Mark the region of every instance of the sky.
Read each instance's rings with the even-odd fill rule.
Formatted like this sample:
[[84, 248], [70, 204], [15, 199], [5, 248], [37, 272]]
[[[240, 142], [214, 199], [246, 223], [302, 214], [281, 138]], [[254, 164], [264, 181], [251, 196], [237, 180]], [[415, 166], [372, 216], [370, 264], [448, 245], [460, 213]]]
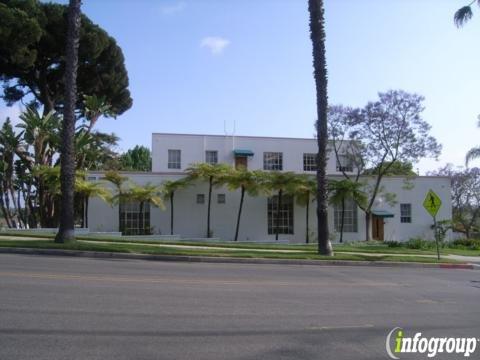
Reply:
[[[152, 132], [211, 134], [228, 134], [264, 136], [313, 137], [316, 115], [311, 46], [309, 37], [307, 0], [83, 0], [82, 11], [116, 39], [124, 54], [133, 101], [132, 108], [115, 119], [102, 118], [96, 127], [102, 131], [114, 132], [120, 137], [119, 150], [124, 151], [138, 144], [150, 146]], [[426, 96], [424, 118], [432, 127], [431, 132], [444, 147], [439, 160], [425, 159], [415, 166], [421, 174], [449, 163], [463, 166], [466, 151], [480, 143], [480, 128], [476, 127], [480, 106], [480, 68], [477, 63], [480, 56], [480, 8], [474, 8], [474, 18], [460, 30], [453, 25], [453, 14], [467, 0], [325, 0], [326, 14], [328, 85], [329, 104], [361, 106], [376, 98], [379, 91], [401, 89]], [[15, 118], [20, 110], [17, 106], [9, 109], [0, 103], [0, 120], [7, 115]]]

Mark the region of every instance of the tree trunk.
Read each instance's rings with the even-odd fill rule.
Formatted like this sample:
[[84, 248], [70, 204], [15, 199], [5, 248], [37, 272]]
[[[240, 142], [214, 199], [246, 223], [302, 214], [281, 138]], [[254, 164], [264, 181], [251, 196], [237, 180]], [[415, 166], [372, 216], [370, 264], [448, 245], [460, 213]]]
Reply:
[[9, 195], [7, 190], [5, 189], [4, 193], [4, 197], [6, 212], [7, 215], [8, 213], [8, 217], [10, 221], [10, 228], [16, 228], [17, 226], [15, 221], [10, 211], [10, 200]]
[[70, 0], [68, 12], [68, 23], [66, 53], [65, 78], [65, 100], [62, 133], [61, 156], [61, 209], [59, 229], [54, 242], [61, 243], [69, 242], [75, 240], [74, 233], [74, 201], [75, 163], [74, 135], [75, 133], [75, 110], [77, 95], [77, 86], [76, 86], [78, 62], [78, 53], [81, 12], [80, 8], [81, 4], [81, 0]]
[[309, 210], [310, 196], [311, 195], [307, 194], [306, 215], [306, 242], [308, 245], [309, 241]]
[[173, 235], [174, 231], [173, 232], [174, 224], [174, 192], [172, 191], [170, 195], [170, 206], [171, 210], [170, 229], [170, 234]]
[[327, 181], [326, 176], [327, 154], [326, 148], [328, 140], [327, 129], [327, 109], [328, 105], [327, 86], [327, 76], [325, 46], [324, 11], [323, 0], [309, 0], [310, 26], [310, 33], [313, 49], [313, 59], [314, 75], [316, 87], [317, 123], [317, 143], [318, 147], [317, 162], [317, 215], [318, 247], [318, 254], [332, 256], [333, 253], [329, 238], [327, 200]]
[[207, 218], [207, 238], [210, 238], [211, 236], [210, 221], [211, 203], [211, 199], [213, 183], [213, 179], [214, 178], [210, 177], [209, 182], [209, 190], [208, 199]]
[[21, 225], [25, 230], [27, 227], [27, 223], [25, 217], [25, 212], [24, 210], [22, 215], [21, 200], [21, 192], [19, 188], [17, 191], [17, 203], [18, 215], [18, 219], [21, 223]]
[[4, 195], [3, 188], [0, 194], [0, 208], [2, 212], [8, 228], [12, 228], [12, 225], [10, 219], [9, 214], [7, 211], [4, 200]]
[[14, 218], [16, 214], [16, 219], [17, 227], [20, 228], [22, 227], [22, 223], [20, 213], [20, 211], [17, 204], [17, 196], [15, 195], [15, 191], [13, 187], [13, 184], [10, 183], [9, 186], [10, 196], [12, 200], [14, 215], [13, 214]]
[[279, 235], [279, 230], [280, 216], [282, 204], [282, 199], [283, 191], [281, 190], [280, 189], [278, 193], [277, 206], [275, 226], [275, 240], [278, 241]]
[[342, 243], [343, 241], [344, 224], [345, 212], [345, 200], [346, 199], [342, 198], [342, 208], [341, 221], [340, 234], [340, 238], [339, 242]]
[[365, 218], [366, 236], [366, 241], [370, 241], [371, 239], [371, 214], [368, 212], [365, 213]]
[[142, 227], [140, 230], [142, 233], [139, 235], [145, 235], [146, 233], [144, 224], [143, 211], [144, 206], [144, 202], [142, 200], [139, 205], [139, 221], [141, 221]]
[[89, 227], [88, 218], [89, 202], [89, 197], [87, 196], [85, 196], [85, 215], [84, 213], [85, 218], [85, 222], [84, 227], [87, 228]]
[[[120, 199], [118, 203], [118, 215], [119, 227], [119, 231], [123, 236], [124, 234], [124, 227], [125, 226], [122, 226], [121, 217], [121, 207], [122, 197], [120, 192], [119, 194]], [[124, 225], [125, 224], [125, 220], [124, 223]]]
[[245, 189], [242, 185], [241, 190], [241, 196], [238, 214], [237, 219], [236, 229], [235, 234], [234, 241], [237, 241], [239, 232], [240, 222], [243, 205], [244, 199]]

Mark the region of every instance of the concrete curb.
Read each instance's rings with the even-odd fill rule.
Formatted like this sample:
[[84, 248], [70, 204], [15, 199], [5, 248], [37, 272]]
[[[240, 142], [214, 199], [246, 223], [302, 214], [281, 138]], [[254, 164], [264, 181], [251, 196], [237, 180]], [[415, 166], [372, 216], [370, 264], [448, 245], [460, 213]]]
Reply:
[[127, 253], [84, 251], [53, 249], [13, 248], [0, 248], [0, 253], [7, 254], [40, 255], [80, 257], [108, 259], [142, 260], [157, 261], [175, 261], [186, 262], [219, 263], [250, 264], [270, 264], [293, 265], [339, 266], [361, 266], [384, 267], [409, 268], [429, 268], [452, 269], [459, 269], [480, 270], [480, 268], [471, 264], [456, 264], [442, 263], [438, 264], [430, 263], [404, 262], [368, 261], [328, 260], [275, 259], [259, 258], [208, 257], [200, 256], [164, 255], [156, 255]]

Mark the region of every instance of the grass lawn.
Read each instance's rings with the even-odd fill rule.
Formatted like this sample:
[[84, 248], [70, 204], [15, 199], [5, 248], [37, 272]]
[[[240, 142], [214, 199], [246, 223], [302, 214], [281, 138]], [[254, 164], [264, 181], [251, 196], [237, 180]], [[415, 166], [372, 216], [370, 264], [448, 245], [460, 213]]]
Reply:
[[[315, 253], [317, 246], [316, 244], [285, 244], [263, 243], [247, 243], [227, 241], [215, 242], [204, 242], [183, 240], [179, 241], [171, 240], [164, 240], [160, 241], [151, 239], [139, 240], [126, 239], [118, 236], [99, 236], [79, 235], [76, 239], [81, 240], [121, 243], [119, 242], [125, 242], [138, 244], [140, 245], [130, 245], [137, 247], [142, 244], [147, 245], [157, 244], [178, 245], [187, 245], [191, 246], [232, 248], [250, 250], [248, 249], [283, 250], [292, 250], [301, 251], [307, 254], [311, 255]], [[390, 247], [384, 243], [374, 241], [370, 242], [360, 242], [344, 244], [333, 244], [336, 256], [345, 252], [354, 253], [383, 254], [436, 255], [436, 249], [412, 249], [404, 247]], [[449, 248], [445, 247], [440, 249], [441, 254], [445, 255], [449, 254], [469, 256], [480, 256], [480, 250], [473, 250], [457, 248]], [[8, 231], [10, 232], [0, 232], [0, 235], [11, 237], [13, 239], [17, 236], [46, 239], [45, 238], [53, 239], [53, 235], [46, 233], [27, 234], [21, 231], [17, 232]], [[94, 244], [101, 246], [105, 246], [109, 244]], [[117, 246], [122, 246], [122, 244], [111, 244]], [[394, 258], [399, 259], [398, 255]], [[238, 254], [237, 250], [234, 254]], [[350, 254], [342, 254], [346, 256]]]
[[[203, 256], [226, 257], [257, 258], [286, 259], [327, 260], [377, 261], [410, 262], [434, 263], [438, 262], [435, 258], [422, 257], [418, 256], [379, 256], [359, 254], [348, 254], [337, 252], [333, 258], [317, 255], [314, 250], [305, 249], [305, 252], [287, 253], [254, 251], [247, 248], [233, 251], [229, 250], [224, 251], [220, 249], [186, 249], [154, 246], [142, 243], [134, 244], [102, 243], [95, 243], [78, 241], [72, 244], [57, 244], [50, 240], [15, 240], [13, 236], [11, 240], [0, 240], [0, 247], [30, 248], [75, 250], [109, 252], [132, 253], [167, 255]], [[458, 263], [452, 260], [442, 259], [440, 262]]]

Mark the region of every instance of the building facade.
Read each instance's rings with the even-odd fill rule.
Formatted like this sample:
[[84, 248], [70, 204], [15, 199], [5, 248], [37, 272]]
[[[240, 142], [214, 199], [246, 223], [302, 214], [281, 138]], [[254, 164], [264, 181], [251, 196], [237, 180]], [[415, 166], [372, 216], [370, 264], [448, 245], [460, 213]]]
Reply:
[[[249, 170], [284, 171], [314, 175], [316, 170], [315, 156], [317, 147], [315, 139], [176, 134], [164, 134], [154, 133], [152, 137], [152, 173], [124, 173], [134, 182], [141, 185], [149, 183], [159, 185], [168, 180], [176, 180], [185, 176], [185, 170], [194, 163], [228, 164], [232, 166], [246, 166]], [[432, 219], [422, 206], [426, 194], [430, 188], [439, 195], [443, 203], [436, 220], [446, 220], [451, 218], [450, 181], [445, 177], [416, 177], [412, 178], [398, 177], [386, 177], [382, 183], [382, 190], [374, 205], [371, 225], [373, 238], [388, 241], [405, 241], [413, 237], [433, 238]], [[108, 232], [118, 231], [121, 225], [133, 234], [148, 226], [154, 234], [170, 234], [170, 205], [164, 210], [146, 204], [141, 212], [138, 204], [124, 204], [119, 207], [112, 207], [98, 199], [92, 199], [89, 209], [89, 226], [91, 231]], [[187, 238], [206, 237], [206, 227], [208, 184], [199, 182], [175, 193], [174, 233]], [[274, 239], [274, 217], [276, 213], [276, 197], [259, 196], [253, 197], [246, 196], [243, 209], [239, 237], [240, 241], [261, 241]], [[211, 215], [212, 236], [226, 240], [233, 240], [241, 191], [230, 191], [224, 187], [213, 188]], [[294, 198], [286, 196], [279, 221], [281, 239], [300, 243], [306, 240], [306, 207], [298, 205]], [[365, 240], [365, 214], [353, 202], [347, 201], [344, 213], [344, 241]], [[327, 171], [330, 178], [343, 179], [342, 171], [354, 173], [355, 169], [346, 156], [329, 156]], [[338, 241], [342, 210], [337, 206], [330, 206], [328, 211], [331, 240]], [[316, 205], [314, 201], [310, 205], [310, 239], [316, 240]], [[101, 180], [102, 173], [91, 172], [89, 180]], [[366, 177], [361, 179], [368, 185], [374, 179]]]

